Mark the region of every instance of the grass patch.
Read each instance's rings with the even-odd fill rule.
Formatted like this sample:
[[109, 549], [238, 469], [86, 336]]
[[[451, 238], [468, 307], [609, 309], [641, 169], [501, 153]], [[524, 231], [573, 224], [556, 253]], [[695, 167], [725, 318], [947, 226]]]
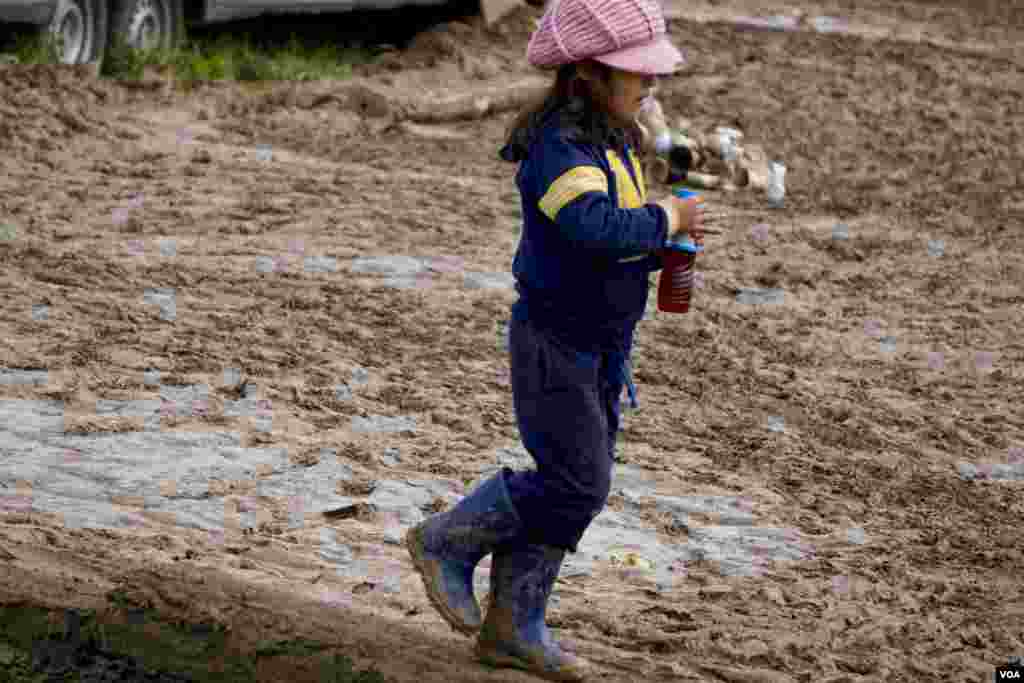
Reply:
[[[293, 32], [285, 42], [273, 37], [257, 45], [249, 33], [240, 37], [222, 32], [208, 38], [199, 37], [187, 40], [174, 49], [141, 50], [128, 46], [120, 36], [108, 47], [101, 71], [101, 76], [121, 80], [140, 80], [148, 67], [156, 67], [157, 71], [172, 71], [175, 79], [183, 83], [228, 80], [241, 81], [284, 81], [339, 80], [351, 77], [354, 66], [369, 62], [374, 57], [375, 49], [348, 46], [327, 41], [305, 41]], [[11, 51], [19, 64], [59, 64], [60, 44], [56, 39], [42, 32], [27, 31], [17, 35]]]
[[54, 64], [59, 63], [59, 57], [62, 49], [60, 40], [56, 37], [32, 28], [13, 34], [13, 41], [5, 52], [14, 56], [17, 64]]
[[303, 639], [269, 641], [247, 651], [240, 651], [232, 645], [230, 635], [219, 624], [188, 624], [165, 620], [153, 610], [132, 608], [120, 602], [115, 593], [109, 599], [120, 612], [101, 621], [95, 612], [87, 610], [58, 610], [21, 606], [0, 606], [0, 683], [22, 683], [52, 680], [76, 681], [88, 676], [88, 680], [116, 680], [136, 681], [143, 672], [152, 677], [145, 680], [227, 683], [288, 680], [292, 683], [386, 683], [384, 676], [375, 670], [356, 671], [351, 660], [328, 645]]

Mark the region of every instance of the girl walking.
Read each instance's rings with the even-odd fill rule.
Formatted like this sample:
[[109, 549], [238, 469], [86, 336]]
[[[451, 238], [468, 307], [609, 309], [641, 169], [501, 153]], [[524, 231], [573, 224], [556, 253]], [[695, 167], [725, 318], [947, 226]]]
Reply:
[[[702, 244], [704, 216], [702, 204], [673, 197], [650, 203], [636, 151], [641, 142], [636, 116], [646, 98], [653, 97], [657, 76], [675, 72], [684, 59], [668, 39], [658, 0], [551, 0], [526, 50], [531, 65], [555, 71], [554, 83], [542, 101], [528, 108], [513, 123], [499, 155], [518, 166], [517, 181], [525, 224], [513, 264], [519, 298], [511, 309], [510, 338], [513, 402], [522, 441], [536, 463], [536, 470], [517, 472], [505, 467], [448, 511], [431, 517], [409, 531], [405, 542], [433, 605], [455, 630], [477, 636], [476, 655], [486, 664], [521, 668], [553, 681], [584, 681], [590, 666], [559, 648], [545, 625], [546, 606], [566, 553], [575, 552], [585, 530], [604, 507], [609, 493], [623, 386], [637, 408], [629, 361], [635, 327], [646, 310], [650, 273], [662, 267], [657, 251], [672, 237], [685, 233]], [[492, 554], [490, 602], [485, 621], [473, 593], [473, 570], [485, 555]]]

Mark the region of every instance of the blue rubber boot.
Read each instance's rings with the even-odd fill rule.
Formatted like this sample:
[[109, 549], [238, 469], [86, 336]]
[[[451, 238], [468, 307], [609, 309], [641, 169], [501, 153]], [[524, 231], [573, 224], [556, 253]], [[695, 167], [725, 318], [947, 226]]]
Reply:
[[408, 531], [406, 545], [414, 565], [421, 576], [429, 599], [440, 614], [456, 631], [470, 636], [481, 628], [481, 610], [473, 592], [473, 573], [480, 561], [500, 544], [514, 539], [523, 529], [520, 519], [509, 497], [502, 470], [482, 484], [450, 510], [433, 516]]
[[490, 603], [476, 646], [478, 660], [489, 666], [519, 668], [551, 681], [583, 682], [591, 670], [589, 663], [563, 651], [553, 639], [545, 623], [547, 604], [566, 551], [549, 546], [531, 545], [513, 552], [497, 551], [492, 558]]

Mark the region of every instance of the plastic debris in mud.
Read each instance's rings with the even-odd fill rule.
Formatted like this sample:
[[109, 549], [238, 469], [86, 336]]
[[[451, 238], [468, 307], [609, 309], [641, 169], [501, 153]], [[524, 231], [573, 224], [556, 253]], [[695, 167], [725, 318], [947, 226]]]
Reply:
[[356, 432], [390, 433], [397, 432], [416, 431], [416, 422], [415, 418], [406, 416], [390, 417], [386, 416], [372, 416], [368, 417], [354, 416], [351, 421], [351, 429]]
[[159, 245], [159, 249], [162, 256], [168, 258], [176, 257], [177, 251], [177, 247], [175, 239], [171, 238], [165, 238], [160, 240]]
[[452, 255], [441, 255], [428, 258], [422, 261], [427, 268], [433, 271], [441, 273], [462, 273], [465, 269], [465, 262], [461, 257]]
[[362, 274], [376, 274], [402, 278], [410, 278], [422, 273], [427, 267], [418, 259], [403, 255], [389, 255], [376, 257], [363, 257], [352, 260], [350, 267], [352, 271]]
[[751, 236], [755, 242], [763, 242], [767, 240], [769, 228], [767, 224], [761, 223], [754, 225], [751, 229]]
[[335, 385], [334, 390], [336, 400], [343, 402], [350, 401], [353, 397], [353, 393], [350, 387], [343, 383]]
[[740, 292], [736, 295], [736, 302], [740, 304], [753, 305], [782, 304], [784, 301], [784, 290], [780, 289], [740, 288]]
[[412, 276], [405, 276], [389, 277], [384, 280], [384, 285], [396, 289], [426, 289], [434, 286], [434, 280], [430, 273], [422, 273]]
[[12, 223], [4, 222], [0, 224], [0, 241], [13, 241], [17, 235], [17, 227]]
[[383, 479], [377, 481], [377, 486], [366, 500], [380, 515], [391, 514], [396, 515], [399, 522], [404, 525], [414, 525], [426, 518], [423, 510], [430, 509], [432, 514], [434, 504], [439, 497], [449, 506], [457, 502], [458, 497], [454, 492], [453, 483], [442, 480], [391, 480]]
[[927, 249], [929, 256], [936, 258], [942, 257], [945, 253], [945, 244], [943, 240], [928, 240]]
[[794, 31], [798, 29], [799, 22], [796, 17], [781, 15], [774, 15], [766, 17], [755, 17], [745, 16], [739, 17], [733, 22], [736, 27], [741, 29], [756, 30], [779, 31]]
[[874, 319], [869, 319], [864, 322], [864, 328], [865, 334], [871, 337], [879, 337], [881, 334], [881, 322]]
[[396, 511], [391, 510], [380, 513], [379, 518], [384, 528], [384, 543], [390, 545], [403, 545], [408, 526], [404, 525], [400, 514]]
[[978, 351], [975, 355], [975, 366], [979, 372], [987, 372], [992, 370], [994, 366], [995, 354], [989, 351]]
[[694, 288], [700, 289], [704, 288], [705, 284], [705, 274], [700, 271], [695, 271], [693, 277], [693, 284]]
[[134, 256], [143, 256], [145, 249], [143, 240], [129, 240], [126, 244], [127, 251]]
[[44, 384], [48, 383], [48, 370], [12, 370], [0, 368], [0, 385], [15, 385]]
[[124, 207], [118, 207], [112, 210], [112, 222], [117, 226], [123, 226], [130, 220], [130, 211]]
[[264, 273], [283, 272], [286, 268], [286, 264], [282, 258], [278, 256], [273, 257], [261, 256], [256, 258], [256, 268], [258, 272]]
[[749, 526], [722, 526], [718, 527], [691, 527], [689, 549], [705, 559], [718, 563], [723, 574], [730, 575], [749, 575], [760, 570], [765, 563], [771, 561], [794, 561], [804, 559], [813, 554], [812, 550], [801, 542], [799, 532], [790, 528], [785, 529]]
[[845, 596], [850, 593], [850, 582], [849, 577], [842, 575], [832, 577], [831, 582], [833, 592], [838, 595]]
[[592, 576], [592, 568], [588, 565], [584, 566], [579, 564], [573, 559], [567, 555], [561, 571], [559, 575], [565, 579], [584, 578]]
[[220, 548], [227, 544], [227, 534], [223, 528], [213, 528], [211, 529], [207, 529], [206, 540], [210, 545]]
[[195, 141], [191, 131], [186, 128], [181, 128], [176, 133], [176, 140], [179, 145], [188, 145]]
[[352, 608], [354, 604], [352, 596], [349, 592], [325, 586], [322, 590], [321, 603], [327, 607], [337, 609], [345, 609]]
[[755, 544], [751, 551], [750, 567], [743, 573], [747, 576], [753, 576], [760, 577], [766, 574], [771, 564], [772, 558], [772, 549], [760, 544]]
[[402, 462], [399, 449], [395, 447], [388, 447], [383, 453], [380, 458], [382, 464], [388, 467], [397, 467]]
[[786, 166], [780, 162], [771, 162], [769, 166], [769, 175], [767, 189], [767, 196], [769, 205], [773, 208], [781, 208], [784, 206], [785, 194], [785, 184]]
[[261, 399], [256, 402], [257, 411], [253, 420], [254, 427], [259, 431], [264, 432], [268, 432], [272, 431], [273, 418], [271, 401], [267, 399]]
[[944, 354], [940, 352], [929, 352], [927, 356], [928, 366], [931, 370], [938, 371], [942, 371], [945, 366]]
[[126, 204], [130, 208], [141, 208], [144, 204], [144, 196], [140, 193], [131, 196]]
[[515, 285], [515, 278], [512, 273], [502, 272], [493, 273], [479, 272], [469, 272], [464, 274], [464, 285], [469, 289], [514, 289]]
[[388, 559], [374, 561], [373, 571], [368, 572], [370, 581], [373, 589], [392, 594], [400, 593], [402, 585], [402, 578], [405, 568], [400, 561]]
[[48, 319], [49, 307], [42, 304], [37, 304], [32, 306], [32, 319], [35, 321], [45, 321]]
[[273, 154], [271, 146], [266, 144], [260, 144], [256, 146], [256, 155], [258, 160], [264, 162], [270, 162], [273, 158]]
[[958, 464], [957, 469], [961, 478], [970, 481], [980, 480], [1005, 481], [1024, 481], [1024, 463], [1017, 463], [1002, 463], [984, 464], [962, 463]]
[[835, 224], [833, 227], [832, 236], [834, 240], [849, 240], [849, 229], [847, 224], [841, 222]]
[[846, 33], [849, 29], [849, 24], [845, 19], [823, 15], [814, 17], [812, 23], [815, 30], [820, 33]]
[[229, 400], [225, 401], [223, 411], [224, 416], [229, 417], [236, 417], [245, 416], [254, 417], [269, 416], [271, 409], [271, 405], [269, 400], [256, 399], [257, 388], [255, 384], [247, 383], [241, 387], [243, 397], [239, 400]]
[[319, 530], [319, 547], [318, 552], [321, 557], [331, 562], [339, 564], [351, 564], [356, 559], [350, 546], [341, 542], [337, 538], [337, 531], [332, 528], [326, 527]]
[[628, 546], [610, 549], [608, 553], [608, 561], [616, 570], [620, 578], [625, 581], [638, 580], [644, 581], [656, 579], [656, 563], [642, 554], [643, 548], [638, 546]]
[[305, 522], [305, 502], [302, 496], [294, 495], [287, 498], [287, 502], [288, 524], [290, 529], [297, 529], [303, 527]]
[[781, 433], [785, 431], [785, 422], [783, 417], [779, 416], [769, 416], [767, 421], [768, 423], [768, 429], [773, 432]]
[[288, 247], [288, 253], [293, 256], [299, 256], [303, 255], [305, 251], [305, 247], [303, 241], [299, 239], [289, 240]]
[[369, 381], [369, 372], [364, 368], [360, 366], [357, 366], [351, 370], [351, 382], [357, 386], [366, 385]]
[[880, 349], [883, 353], [892, 354], [896, 352], [897, 348], [896, 338], [892, 336], [886, 336], [879, 339]]
[[1024, 464], [1024, 447], [1018, 446], [1010, 446], [1007, 451], [1007, 460], [1009, 464]]
[[535, 467], [534, 461], [527, 450], [520, 442], [512, 446], [497, 447], [494, 452], [494, 457], [491, 463], [482, 466], [477, 476], [470, 484], [465, 487], [465, 492], [470, 492], [500, 469], [504, 467], [508, 467], [514, 470], [527, 470]]
[[240, 368], [225, 368], [223, 371], [223, 376], [222, 381], [224, 386], [232, 388], [238, 386], [242, 380], [242, 374]]
[[197, 414], [204, 414], [208, 410], [209, 388], [205, 385], [187, 385], [183, 386], [171, 385], [160, 385], [160, 398], [164, 405], [168, 417], [175, 416], [193, 416]]
[[655, 564], [650, 560], [644, 557], [640, 554], [641, 548], [617, 548], [609, 551], [608, 556], [610, 562], [614, 565], [618, 565], [627, 568], [632, 568], [644, 571], [653, 571]]
[[144, 302], [158, 305], [160, 309], [160, 316], [162, 320], [170, 321], [174, 321], [176, 317], [176, 310], [175, 289], [171, 288], [151, 288], [144, 291]]
[[860, 527], [855, 527], [847, 530], [847, 541], [852, 544], [858, 545], [862, 545], [866, 543], [866, 534], [864, 529]]
[[309, 256], [304, 259], [304, 271], [311, 273], [332, 273], [337, 272], [337, 262], [334, 257], [314, 256]]
[[33, 510], [33, 491], [31, 483], [23, 478], [16, 481], [13, 492], [6, 486], [0, 490], [0, 512], [14, 513], [17, 512], [29, 512]]

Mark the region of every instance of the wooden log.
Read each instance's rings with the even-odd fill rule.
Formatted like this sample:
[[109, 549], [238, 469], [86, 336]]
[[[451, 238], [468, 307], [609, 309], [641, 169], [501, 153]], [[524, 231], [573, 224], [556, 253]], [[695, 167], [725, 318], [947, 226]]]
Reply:
[[521, 4], [520, 0], [480, 0], [481, 13], [482, 13], [486, 26], [490, 26], [497, 22], [504, 17]]
[[492, 92], [459, 96], [437, 100], [410, 102], [405, 108], [405, 115], [401, 118], [418, 123], [433, 124], [485, 118], [512, 110], [519, 109], [531, 102], [542, 97], [549, 87], [547, 83], [537, 83], [535, 78], [528, 82], [509, 86]]
[[738, 182], [741, 178], [746, 181], [740, 186], [748, 186], [755, 190], [760, 191], [766, 190], [768, 184], [769, 170], [768, 158], [762, 147], [758, 145], [746, 145], [738, 150], [737, 167], [743, 171], [737, 171], [736, 178]]
[[703, 189], [713, 189], [718, 188], [721, 184], [721, 179], [719, 176], [703, 173], [689, 172], [684, 184]]

